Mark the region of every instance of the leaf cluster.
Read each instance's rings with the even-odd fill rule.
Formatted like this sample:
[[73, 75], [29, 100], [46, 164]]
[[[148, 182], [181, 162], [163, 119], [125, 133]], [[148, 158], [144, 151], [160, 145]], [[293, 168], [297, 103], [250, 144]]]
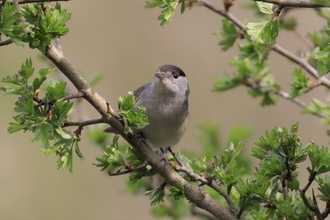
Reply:
[[133, 94], [132, 92], [128, 92], [124, 97], [119, 97], [118, 104], [119, 102], [119, 112], [121, 116], [127, 119], [129, 125], [125, 125], [125, 132], [128, 133], [130, 128], [131, 127], [137, 129], [141, 129], [148, 125], [149, 124], [147, 115], [146, 114], [146, 108], [142, 106], [138, 106], [136, 109], [134, 106], [137, 100], [137, 99]]
[[[4, 91], [6, 94], [17, 95], [19, 96], [14, 109], [17, 114], [14, 118], [14, 122], [10, 122], [8, 130], [9, 133], [13, 133], [21, 130], [32, 132], [31, 140], [32, 142], [39, 141], [42, 148], [46, 155], [52, 155], [56, 154], [59, 158], [57, 162], [59, 168], [63, 166], [68, 168], [72, 173], [72, 151], [74, 150], [81, 160], [83, 158], [78, 145], [80, 138], [75, 136], [70, 132], [61, 127], [68, 116], [72, 109], [73, 103], [69, 101], [57, 102], [58, 100], [67, 96], [69, 93], [65, 92], [66, 82], [51, 82], [46, 88], [46, 92], [43, 98], [39, 98], [39, 93], [47, 78], [47, 75], [54, 71], [52, 68], [44, 68], [39, 70], [36, 77], [35, 77], [30, 84], [29, 81], [34, 74], [34, 70], [31, 59], [27, 59], [26, 62], [22, 64], [21, 69], [13, 73], [12, 76], [7, 76], [0, 81], [5, 84], [0, 90]], [[55, 141], [55, 144], [50, 143]]]
[[49, 4], [43, 3], [32, 3], [30, 4], [24, 4], [22, 8], [22, 15], [29, 24], [29, 29], [27, 33], [25, 41], [29, 43], [30, 48], [38, 48], [43, 54], [46, 50], [46, 47], [50, 44], [52, 39], [67, 34], [69, 30], [66, 26], [66, 22], [71, 19], [71, 14], [67, 12], [67, 10], [61, 8], [60, 4], [56, 3], [55, 7], [50, 7]]
[[23, 45], [22, 40], [24, 36], [24, 29], [29, 25], [25, 24], [17, 24], [17, 22], [21, 17], [21, 13], [16, 10], [16, 4], [11, 4], [7, 2], [5, 2], [2, 8], [2, 12], [0, 14], [0, 41], [2, 40], [1, 36], [2, 34], [8, 37], [10, 37], [13, 42], [17, 45], [21, 46]]
[[161, 26], [162, 26], [169, 23], [173, 17], [174, 15], [175, 10], [178, 4], [181, 3], [181, 13], [185, 13], [184, 12], [186, 8], [186, 2], [190, 2], [186, 0], [154, 0], [152, 1], [147, 1], [145, 5], [145, 8], [151, 8], [158, 7], [162, 9], [162, 10], [158, 18], [161, 22]]
[[33, 3], [23, 4], [20, 11], [16, 11], [16, 4], [12, 4], [5, 2], [2, 9], [0, 20], [0, 33], [8, 37], [16, 44], [20, 46], [24, 46], [24, 43], [28, 43], [31, 48], [38, 48], [43, 54], [46, 50], [46, 47], [50, 44], [53, 39], [57, 37], [63, 36], [69, 32], [68, 28], [66, 26], [66, 22], [71, 19], [71, 14], [67, 12], [67, 10], [61, 8], [60, 4], [55, 4], [55, 6], [51, 6], [50, 3]]

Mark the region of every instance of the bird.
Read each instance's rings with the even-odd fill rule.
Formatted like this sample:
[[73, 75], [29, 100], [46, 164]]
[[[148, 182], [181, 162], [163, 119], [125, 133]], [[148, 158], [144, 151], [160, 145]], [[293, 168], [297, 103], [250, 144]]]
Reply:
[[[185, 133], [187, 127], [189, 115], [189, 106], [188, 99], [190, 92], [188, 81], [184, 72], [177, 66], [169, 64], [166, 64], [159, 67], [154, 75], [155, 75], [154, 80], [144, 84], [134, 91], [133, 94], [136, 97], [137, 101], [134, 107], [143, 106], [146, 108], [146, 116], [147, 114], [149, 124], [143, 128], [135, 131], [140, 132], [140, 133], [150, 147], [154, 149], [162, 149], [172, 147], [178, 143]], [[106, 132], [114, 132], [114, 128], [109, 127], [104, 130]]]

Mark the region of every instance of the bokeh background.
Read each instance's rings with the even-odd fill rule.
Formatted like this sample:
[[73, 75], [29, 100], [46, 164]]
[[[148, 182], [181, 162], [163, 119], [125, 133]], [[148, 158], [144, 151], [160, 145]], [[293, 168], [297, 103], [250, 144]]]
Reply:
[[[295, 122], [300, 121], [300, 134], [304, 144], [313, 139], [317, 144], [327, 145], [326, 127], [322, 125], [317, 117], [301, 114], [301, 108], [286, 100], [280, 100], [276, 106], [262, 108], [259, 104], [260, 100], [248, 96], [246, 88], [240, 87], [228, 92], [220, 93], [212, 92], [213, 79], [225, 73], [235, 70], [228, 64], [237, 52], [236, 47], [224, 53], [217, 45], [220, 39], [212, 34], [216, 30], [220, 30], [222, 17], [202, 7], [196, 7], [182, 15], [177, 11], [171, 23], [162, 28], [157, 18], [161, 10], [144, 8], [145, 0], [83, 0], [63, 2], [62, 6], [72, 12], [72, 19], [68, 22], [69, 34], [60, 40], [65, 55], [88, 80], [97, 72], [103, 74], [103, 80], [93, 88], [115, 107], [119, 96], [135, 89], [142, 84], [153, 79], [153, 74], [158, 66], [167, 63], [178, 65], [186, 72], [191, 88], [190, 104], [191, 108], [190, 123], [186, 134], [175, 150], [198, 151], [201, 147], [196, 138], [196, 133], [200, 124], [209, 121], [214, 121], [220, 124], [220, 138], [224, 138], [232, 126], [247, 126], [253, 128], [253, 135], [246, 143], [246, 157], [250, 157], [250, 149], [259, 136], [276, 125], [288, 127]], [[17, 97], [0, 95], [0, 220], [31, 219], [37, 220], [48, 219], [136, 219], [152, 219], [148, 197], [141, 195], [129, 195], [125, 190], [127, 176], [110, 177], [91, 164], [102, 151], [84, 137], [80, 147], [86, 159], [83, 163], [74, 156], [74, 174], [65, 169], [56, 170], [56, 157], [47, 157], [41, 152], [39, 143], [30, 143], [30, 134], [19, 132], [11, 135], [7, 133], [8, 122], [12, 121], [14, 103]], [[39, 51], [10, 45], [0, 48], [0, 74], [1, 78], [17, 70], [27, 57], [32, 57], [36, 69], [47, 66], [38, 57]], [[296, 32], [304, 38], [308, 30], [317, 30], [325, 26], [325, 21], [316, 17], [312, 9], [296, 9], [291, 14], [300, 22]], [[297, 66], [276, 54], [271, 52], [269, 67], [285, 90], [289, 91], [290, 72]], [[294, 52], [308, 49], [294, 34], [282, 30], [278, 39], [279, 44]], [[235, 6], [230, 11], [240, 19], [254, 19], [253, 11], [244, 11], [240, 6], [247, 1], [235, 1]], [[315, 97], [324, 100], [328, 97], [324, 89], [319, 88], [303, 98], [306, 102]], [[88, 106], [83, 105], [89, 118], [99, 117], [97, 112]], [[220, 7], [222, 1], [212, 1]]]

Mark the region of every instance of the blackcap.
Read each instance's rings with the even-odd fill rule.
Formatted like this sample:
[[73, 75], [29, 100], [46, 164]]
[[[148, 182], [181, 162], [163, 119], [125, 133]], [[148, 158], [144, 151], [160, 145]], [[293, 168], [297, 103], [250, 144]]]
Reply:
[[[185, 74], [179, 67], [172, 65], [163, 65], [157, 69], [154, 80], [141, 86], [133, 93], [137, 100], [135, 107], [143, 105], [146, 109], [146, 114], [148, 117], [149, 124], [142, 129], [137, 131], [141, 133], [149, 146], [155, 149], [171, 147], [177, 144], [185, 133], [188, 120], [189, 110], [188, 97], [190, 92], [188, 82]], [[106, 132], [114, 132], [113, 128], [109, 127], [104, 130]]]

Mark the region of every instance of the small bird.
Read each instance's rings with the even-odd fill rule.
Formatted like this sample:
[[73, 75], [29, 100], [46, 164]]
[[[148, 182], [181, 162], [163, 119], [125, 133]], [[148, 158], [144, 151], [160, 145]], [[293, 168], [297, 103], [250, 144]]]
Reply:
[[[186, 130], [187, 122], [188, 124], [189, 108], [188, 97], [190, 92], [188, 82], [185, 73], [177, 66], [167, 64], [159, 67], [156, 72], [154, 80], [141, 86], [133, 93], [137, 100], [135, 107], [142, 106], [146, 107], [146, 114], [148, 117], [149, 124], [142, 129], [136, 131], [140, 132], [145, 139], [148, 145], [154, 149], [161, 149], [174, 146], [180, 141]], [[106, 132], [113, 132], [113, 128], [109, 127], [104, 130]]]

